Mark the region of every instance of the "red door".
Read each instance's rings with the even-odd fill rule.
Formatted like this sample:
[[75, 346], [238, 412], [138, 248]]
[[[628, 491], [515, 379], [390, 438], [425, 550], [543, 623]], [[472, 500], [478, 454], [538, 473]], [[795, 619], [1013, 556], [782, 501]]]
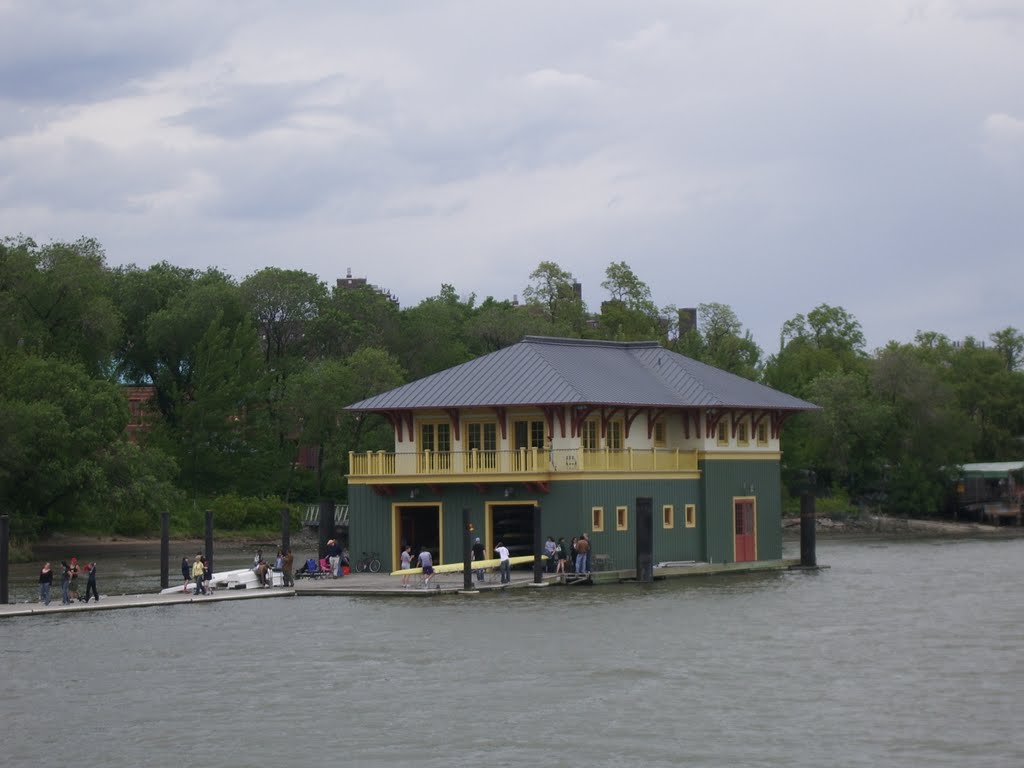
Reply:
[[756, 560], [755, 512], [753, 499], [740, 499], [734, 501], [735, 562], [746, 562]]

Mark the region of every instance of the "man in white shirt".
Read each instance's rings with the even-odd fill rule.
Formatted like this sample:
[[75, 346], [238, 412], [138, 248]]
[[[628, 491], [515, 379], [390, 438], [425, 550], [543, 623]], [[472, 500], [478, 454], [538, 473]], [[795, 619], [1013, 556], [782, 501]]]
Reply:
[[432, 557], [430, 551], [424, 547], [419, 554], [419, 564], [422, 569], [423, 577], [422, 584], [424, 588], [428, 588], [430, 579], [431, 579], [434, 572], [432, 564]]
[[510, 570], [509, 551], [500, 540], [495, 549], [495, 551], [500, 559], [499, 570], [501, 578], [501, 584], [510, 583]]

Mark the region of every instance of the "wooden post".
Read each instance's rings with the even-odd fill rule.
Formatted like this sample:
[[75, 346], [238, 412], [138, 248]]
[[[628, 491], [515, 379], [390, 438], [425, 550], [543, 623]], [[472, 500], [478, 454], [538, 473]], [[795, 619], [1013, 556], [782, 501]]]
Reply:
[[472, 532], [470, 518], [470, 511], [468, 507], [463, 507], [462, 512], [462, 524], [463, 536], [462, 540], [464, 585], [463, 586], [464, 591], [473, 591], [473, 573], [471, 569], [472, 556], [471, 558]]
[[169, 513], [165, 511], [160, 514], [161, 526], [160, 553], [160, 581], [161, 589], [167, 589], [169, 586]]
[[214, 514], [212, 509], [207, 509], [205, 517], [205, 553], [207, 564], [211, 574], [214, 572], [213, 554], [213, 516]]
[[328, 539], [334, 538], [334, 519], [335, 505], [333, 499], [322, 499], [319, 503], [319, 534], [318, 559], [323, 559], [326, 555]]
[[815, 496], [813, 490], [807, 489], [801, 495], [800, 537], [801, 547], [801, 567], [817, 568], [815, 546], [816, 529], [815, 512]]
[[533, 531], [534, 564], [533, 569], [534, 574], [533, 583], [538, 584], [542, 583], [544, 563], [542, 559], [543, 549], [543, 539], [541, 531], [541, 509], [540, 505], [535, 505], [533, 509], [532, 521]]
[[9, 603], [9, 519], [8, 515], [0, 515], [0, 604], [5, 605]]
[[286, 507], [281, 510], [282, 542], [282, 552], [285, 553], [290, 549], [290, 509]]
[[636, 497], [636, 580], [641, 583], [653, 583], [653, 497]]

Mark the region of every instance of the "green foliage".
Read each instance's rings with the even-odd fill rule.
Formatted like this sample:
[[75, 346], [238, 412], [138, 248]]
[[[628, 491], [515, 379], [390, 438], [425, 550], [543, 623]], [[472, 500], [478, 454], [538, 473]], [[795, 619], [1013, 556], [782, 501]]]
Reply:
[[104, 486], [106, 455], [122, 437], [128, 414], [127, 405], [117, 386], [103, 379], [91, 379], [81, 365], [14, 352], [4, 354], [0, 360], [0, 493], [4, 506], [12, 512], [12, 531], [28, 536], [72, 523], [78, 507]]
[[[452, 284], [408, 309], [372, 285], [328, 287], [310, 273], [269, 267], [238, 282], [214, 268], [203, 271], [166, 264], [108, 269], [100, 246], [90, 239], [40, 246], [26, 238], [0, 240], [0, 506], [11, 513], [14, 534], [28, 538], [56, 529], [135, 534], [156, 531], [160, 511], [171, 510], [173, 531], [180, 535], [202, 535], [204, 508], [215, 509], [218, 530], [277, 529], [281, 506], [295, 499], [345, 498], [348, 452], [394, 449], [394, 427], [379, 415], [347, 413], [346, 405], [500, 349], [531, 334], [621, 340], [660, 340], [685, 355], [820, 404], [824, 410], [792, 418], [783, 433], [784, 479], [794, 489], [801, 470], [812, 469], [838, 506], [856, 509], [866, 498], [900, 514], [937, 510], [949, 483], [941, 468], [969, 461], [1019, 459], [1024, 423], [1024, 335], [1011, 326], [990, 334], [988, 347], [972, 339], [956, 345], [940, 334], [920, 332], [913, 345], [892, 344], [869, 356], [859, 322], [843, 308], [823, 304], [784, 323], [778, 352], [766, 360], [731, 306], [713, 303], [700, 304], [698, 327], [677, 337], [676, 310], [655, 308], [649, 288], [623, 260], [606, 267], [601, 312], [589, 316], [574, 277], [551, 260], [539, 263], [522, 294], [525, 303], [460, 296]], [[138, 446], [123, 439], [128, 410], [119, 384], [152, 385], [156, 392], [150, 423]], [[300, 447], [320, 457], [314, 471], [295, 467]], [[819, 511], [834, 502], [819, 498]]]
[[698, 327], [682, 335], [675, 343], [676, 351], [710, 365], [752, 380], [760, 379], [761, 351], [748, 331], [744, 331], [742, 324], [730, 306], [717, 303], [705, 303], [698, 306]]

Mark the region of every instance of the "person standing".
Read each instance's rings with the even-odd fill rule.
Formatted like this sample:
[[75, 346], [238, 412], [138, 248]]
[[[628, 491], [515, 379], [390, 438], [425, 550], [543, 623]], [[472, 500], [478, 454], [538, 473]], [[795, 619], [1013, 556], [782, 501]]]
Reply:
[[341, 574], [341, 547], [335, 539], [330, 539], [327, 545], [327, 555], [332, 578], [338, 578]]
[[192, 595], [206, 594], [204, 583], [204, 567], [201, 554], [197, 554], [193, 562], [191, 572], [195, 587]]
[[189, 592], [189, 584], [191, 580], [191, 568], [186, 556], [183, 556], [180, 567], [184, 581], [183, 592]]
[[555, 553], [556, 567], [555, 574], [564, 574], [566, 570], [566, 546], [564, 537], [559, 537], [556, 547]]
[[282, 570], [284, 587], [294, 587], [293, 567], [294, 565], [294, 555], [290, 549], [285, 549], [282, 561]]
[[566, 553], [567, 555], [567, 572], [575, 572], [575, 563], [577, 552], [577, 548], [578, 538], [574, 536], [571, 540], [569, 547]]
[[61, 585], [62, 605], [67, 605], [71, 604], [70, 593], [70, 565], [65, 561], [61, 561], [62, 571]]
[[97, 603], [99, 599], [96, 580], [96, 562], [92, 562], [85, 567], [88, 574], [85, 598], [85, 603], [89, 602], [90, 594], [94, 597]]
[[425, 589], [429, 587], [429, 582], [434, 572], [432, 561], [432, 556], [429, 550], [424, 546], [419, 555], [419, 564], [422, 569], [423, 576], [422, 585]]
[[[472, 557], [473, 561], [480, 562], [484, 560], [485, 550], [480, 538], [476, 537], [472, 546]], [[475, 569], [476, 576], [476, 580], [481, 583], [484, 579], [484, 570], [480, 568]]]
[[510, 568], [509, 551], [500, 540], [495, 549], [500, 561], [499, 565], [500, 579], [501, 583], [505, 584], [510, 582]]
[[[406, 571], [411, 570], [411, 563], [412, 559], [411, 550], [411, 546], [406, 545], [402, 551], [400, 556], [401, 566], [401, 570]], [[408, 588], [410, 585], [410, 574], [404, 573], [402, 579], [402, 584], [404, 588]]]
[[587, 559], [589, 551], [589, 543], [586, 534], [582, 534], [576, 543], [576, 574], [583, 574], [587, 573]]
[[53, 575], [50, 562], [46, 562], [42, 567], [39, 575], [40, 595], [40, 600], [45, 606], [49, 605], [51, 597], [50, 596], [53, 580]]
[[551, 573], [555, 571], [555, 553], [557, 546], [556, 542], [552, 536], [548, 536], [544, 546], [544, 554], [547, 558], [544, 563], [544, 568], [546, 572]]
[[72, 602], [81, 600], [78, 590], [77, 583], [79, 572], [77, 557], [73, 556], [70, 561], [69, 575], [70, 581], [69, 587], [70, 599]]

